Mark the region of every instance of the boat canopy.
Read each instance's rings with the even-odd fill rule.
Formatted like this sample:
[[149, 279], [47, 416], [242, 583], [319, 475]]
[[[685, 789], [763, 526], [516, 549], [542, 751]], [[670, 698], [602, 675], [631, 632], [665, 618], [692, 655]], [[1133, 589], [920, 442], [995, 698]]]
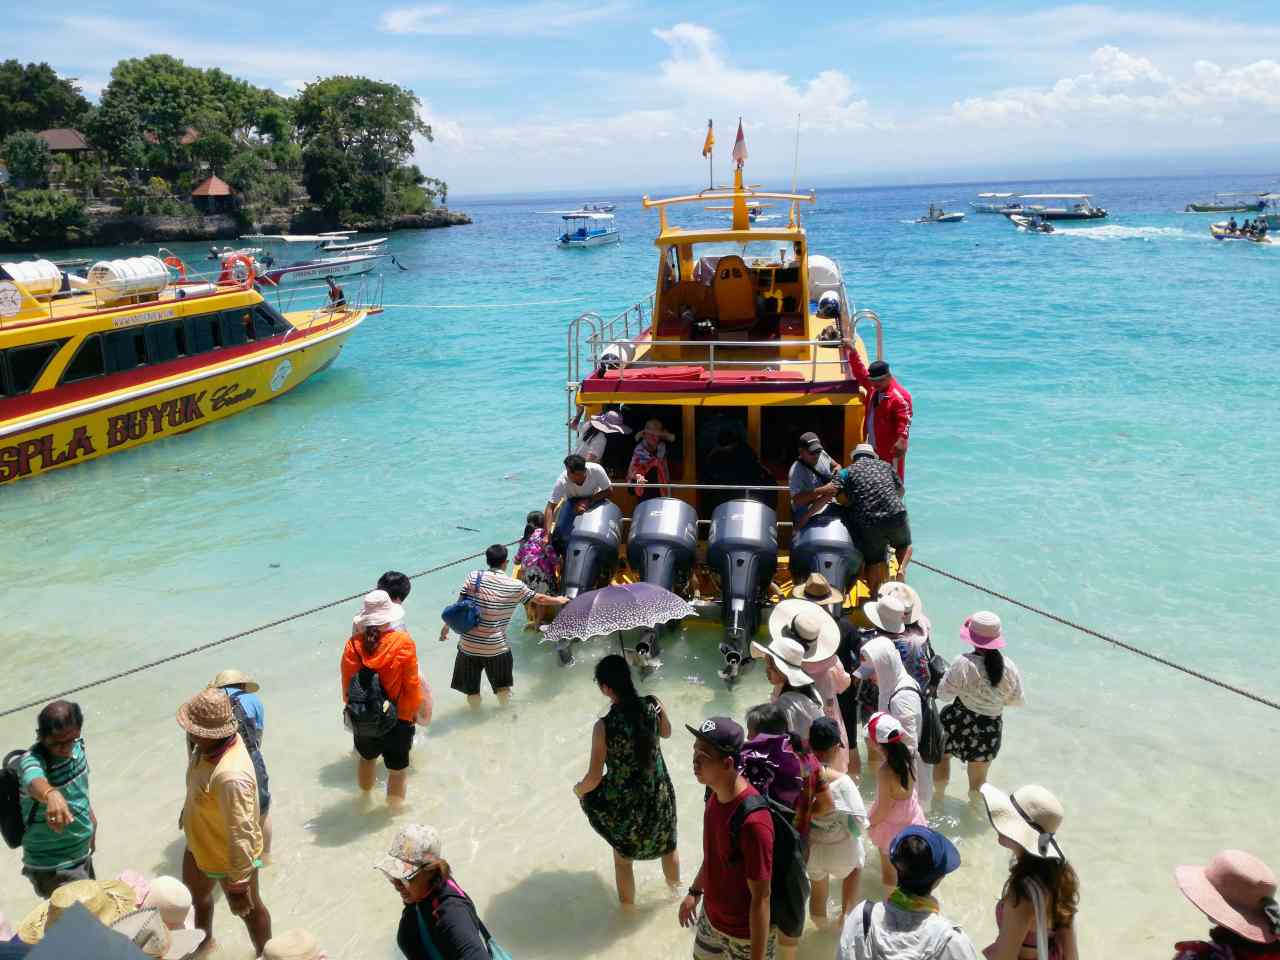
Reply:
[[1003, 192], [999, 193], [991, 192], [984, 192], [977, 195], [979, 198], [988, 199], [1006, 199], [1016, 196], [1016, 194]]
[[1090, 199], [1090, 195], [1086, 194], [1023, 194], [1020, 199], [1035, 200], [1086, 200]]
[[1280, 193], [1268, 193], [1264, 194], [1260, 194], [1259, 198], [1265, 201], [1274, 203], [1275, 202], [1280, 201]]
[[574, 211], [560, 214], [563, 220], [593, 220], [602, 221], [615, 219], [614, 215], [609, 213]]
[[241, 235], [240, 240], [244, 241], [267, 242], [300, 243], [316, 244], [335, 240], [338, 236], [333, 234], [295, 235], [286, 234], [278, 235], [252, 234], [250, 235]]

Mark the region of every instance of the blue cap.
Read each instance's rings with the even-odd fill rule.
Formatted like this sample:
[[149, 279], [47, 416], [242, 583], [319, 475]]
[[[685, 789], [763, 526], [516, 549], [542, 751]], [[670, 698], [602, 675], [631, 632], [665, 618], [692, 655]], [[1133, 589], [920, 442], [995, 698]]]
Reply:
[[891, 860], [895, 857], [899, 846], [905, 838], [913, 836], [921, 838], [928, 844], [937, 876], [943, 876], [957, 869], [961, 863], [959, 852], [952, 842], [940, 833], [928, 827], [916, 825], [911, 825], [906, 827], [895, 836], [890, 845], [889, 855]]

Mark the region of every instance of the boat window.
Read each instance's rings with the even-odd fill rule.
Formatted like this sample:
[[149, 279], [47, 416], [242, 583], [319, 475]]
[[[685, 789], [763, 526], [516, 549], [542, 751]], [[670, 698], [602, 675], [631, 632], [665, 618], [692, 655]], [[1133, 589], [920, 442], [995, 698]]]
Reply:
[[92, 334], [84, 339], [60, 378], [60, 384], [76, 382], [104, 375], [106, 371], [103, 350], [102, 339], [99, 334]]
[[13, 348], [4, 352], [4, 372], [5, 394], [10, 395], [24, 394], [31, 391], [50, 361], [67, 340], [66, 338], [57, 341]]
[[140, 328], [126, 330], [109, 332], [104, 335], [104, 349], [107, 372], [113, 373], [132, 370], [147, 363], [145, 330]]
[[170, 361], [187, 354], [185, 332], [181, 321], [149, 325], [146, 329], [147, 350], [149, 361], [155, 363]]
[[764, 408], [761, 417], [761, 446], [762, 460], [776, 477], [786, 477], [796, 457], [799, 437], [806, 432], [815, 432], [821, 440], [825, 451], [840, 465], [848, 465], [847, 452], [844, 447], [844, 414], [848, 408], [841, 406], [822, 406], [800, 407], [773, 406]]
[[[284, 333], [291, 329], [291, 325], [279, 311], [264, 301], [255, 307], [255, 316], [264, 317], [269, 324], [271, 334], [261, 334], [265, 336]], [[256, 318], [255, 323], [259, 322]]]
[[250, 338], [252, 318], [251, 310], [240, 309], [236, 310], [225, 311], [220, 315], [222, 336], [222, 344], [229, 347], [245, 344]]
[[186, 318], [184, 322], [186, 326], [186, 340], [189, 348], [188, 352], [192, 355], [204, 353], [217, 349], [223, 345], [221, 337], [221, 329], [218, 314], [193, 316]]

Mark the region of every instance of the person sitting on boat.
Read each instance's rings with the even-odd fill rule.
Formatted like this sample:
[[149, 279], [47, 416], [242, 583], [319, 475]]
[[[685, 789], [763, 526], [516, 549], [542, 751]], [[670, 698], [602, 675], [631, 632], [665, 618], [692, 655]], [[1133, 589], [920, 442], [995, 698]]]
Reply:
[[582, 427], [579, 434], [579, 443], [574, 452], [583, 457], [587, 462], [601, 463], [604, 459], [609, 436], [630, 434], [632, 430], [626, 424], [620, 411], [616, 408], [606, 410], [597, 415], [590, 417]]
[[1234, 215], [1228, 220], [1227, 227], [1228, 231], [1234, 234], [1238, 232], [1239, 228], [1235, 219]]
[[847, 356], [855, 378], [867, 392], [865, 431], [866, 442], [872, 445], [877, 456], [893, 465], [900, 480], [905, 481], [905, 460], [913, 411], [911, 394], [892, 376], [888, 362], [877, 360], [866, 366], [850, 341], [846, 339]]
[[346, 304], [344, 290], [336, 283], [332, 277], [326, 277], [326, 282], [328, 286], [328, 292], [329, 306], [332, 311], [342, 310]]
[[[646, 490], [647, 484], [652, 481], [662, 484], [670, 483], [666, 442], [675, 442], [675, 436], [667, 431], [659, 419], [651, 419], [646, 422], [627, 469], [627, 478], [637, 489], [637, 494], [642, 500], [658, 494]], [[664, 485], [660, 490], [660, 495], [667, 496], [668, 490]]]
[[[563, 460], [564, 468], [554, 485], [544, 510], [544, 525], [552, 531], [552, 544], [561, 556], [577, 516], [596, 504], [607, 499], [611, 488], [611, 482], [607, 473], [600, 464], [587, 462], [581, 455], [571, 454]], [[556, 504], [564, 500], [557, 515]]]
[[839, 492], [835, 479], [840, 467], [824, 450], [821, 440], [816, 433], [806, 432], [799, 437], [797, 457], [790, 469], [788, 477], [794, 526], [798, 530], [819, 515], [832, 518], [836, 517], [837, 511], [830, 508]]

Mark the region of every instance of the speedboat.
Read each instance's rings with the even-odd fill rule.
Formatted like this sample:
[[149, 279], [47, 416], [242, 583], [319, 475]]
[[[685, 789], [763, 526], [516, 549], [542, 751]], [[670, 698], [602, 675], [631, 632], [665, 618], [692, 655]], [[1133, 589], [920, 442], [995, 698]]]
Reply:
[[[1021, 215], [1038, 215], [1045, 220], [1084, 220], [1105, 218], [1108, 214], [1105, 209], [1092, 206], [1089, 194], [1027, 194], [1021, 196], [1022, 206]], [[1048, 205], [1034, 201], [1061, 201], [1060, 205]]]
[[378, 284], [350, 283], [339, 301], [329, 297], [319, 308], [282, 312], [257, 289], [254, 259], [235, 254], [234, 268], [202, 277], [190, 273], [183, 261], [162, 249], [162, 255], [95, 261], [84, 276], [66, 274], [50, 260], [0, 264], [0, 353], [7, 361], [6, 389], [0, 397], [0, 485], [172, 436], [238, 413], [285, 394], [334, 362], [346, 340], [368, 315], [381, 312]]
[[1003, 214], [1020, 212], [1022, 207], [1014, 193], [994, 193], [989, 192], [978, 194], [978, 200], [969, 202], [974, 211], [980, 213]]
[[945, 210], [942, 203], [936, 203], [931, 202], [926, 215], [916, 220], [916, 224], [937, 223], [950, 223], [962, 221], [965, 217], [964, 212], [949, 212]]
[[365, 241], [331, 240], [320, 245], [319, 249], [328, 252], [348, 252], [363, 251], [370, 252], [385, 245], [388, 241], [388, 237], [383, 237]]
[[1020, 231], [1047, 234], [1053, 233], [1055, 229], [1052, 224], [1036, 216], [1026, 216], [1018, 214], [1010, 214], [1008, 219], [1015, 224], [1016, 228]]
[[604, 201], [602, 202], [583, 203], [580, 209], [583, 212], [612, 213], [616, 208], [616, 203]]
[[1252, 192], [1225, 192], [1215, 194], [1213, 199], [1186, 204], [1185, 212], [1209, 213], [1230, 212], [1258, 212], [1264, 210], [1265, 202], [1262, 198], [1263, 194]]
[[[377, 247], [339, 252], [330, 252], [329, 255], [290, 260], [294, 250], [304, 245], [313, 248], [320, 247], [323, 254], [325, 245], [340, 241], [342, 234], [326, 233], [309, 235], [280, 234], [276, 235], [253, 234], [240, 236], [240, 241], [260, 245], [252, 249], [260, 251], [255, 257], [255, 273], [260, 283], [270, 286], [289, 285], [322, 279], [355, 276], [372, 271], [389, 254], [377, 252]], [[229, 255], [224, 253], [222, 259], [224, 270], [228, 268], [237, 251]]]
[[564, 227], [557, 240], [558, 245], [565, 248], [581, 248], [598, 246], [620, 241], [620, 233], [616, 226], [614, 214], [599, 212], [569, 211], [560, 214]]

